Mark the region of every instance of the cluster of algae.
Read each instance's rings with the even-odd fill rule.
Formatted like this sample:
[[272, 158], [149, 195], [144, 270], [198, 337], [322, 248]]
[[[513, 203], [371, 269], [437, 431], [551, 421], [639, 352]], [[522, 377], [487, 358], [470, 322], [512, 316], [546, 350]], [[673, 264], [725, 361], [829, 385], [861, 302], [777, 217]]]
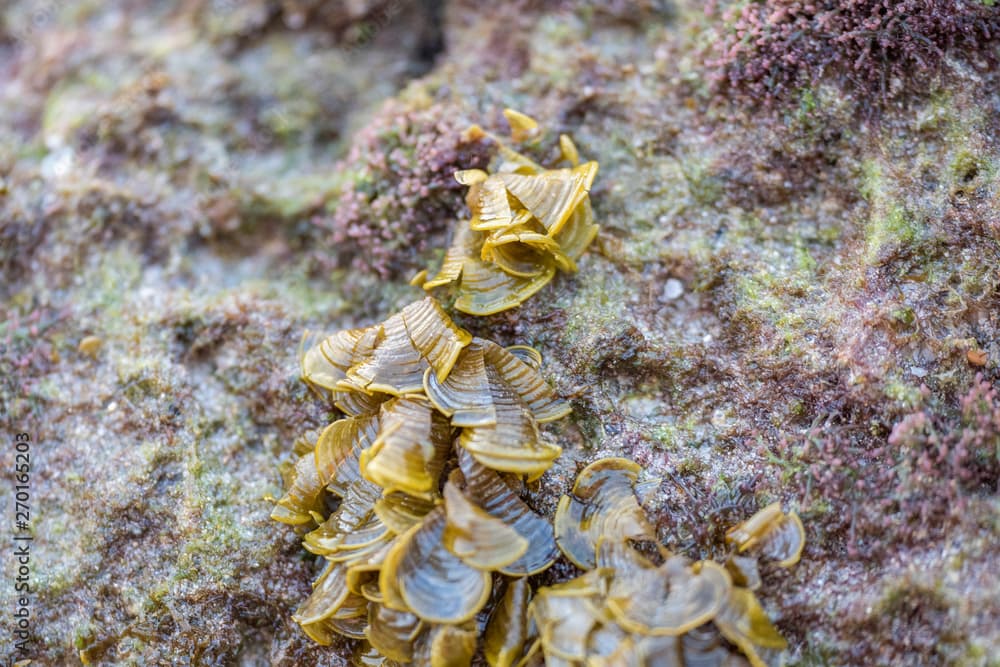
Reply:
[[[638, 499], [636, 485], [641, 469], [635, 462], [619, 458], [597, 460], [579, 474], [571, 494], [562, 497], [554, 519], [557, 544], [568, 559], [587, 572], [578, 578], [539, 590], [530, 610], [539, 637], [533, 650], [542, 652], [546, 665], [741, 665], [747, 663], [726, 644], [735, 645], [752, 667], [765, 667], [781, 664], [786, 642], [769, 620], [753, 592], [761, 587], [759, 560], [787, 568], [798, 562], [805, 542], [803, 526], [795, 513], [784, 513], [778, 502], [766, 507], [746, 521], [730, 529], [726, 539], [732, 550], [722, 564], [709, 560], [692, 562], [661, 547]], [[631, 545], [652, 544], [658, 564]]]
[[551, 526], [522, 501], [503, 473], [538, 477], [561, 451], [542, 439], [537, 423], [557, 419], [570, 411], [538, 374], [541, 357], [529, 347], [504, 348], [458, 329], [434, 298], [427, 297], [376, 326], [333, 334], [307, 350], [302, 359], [304, 380], [348, 416], [329, 425], [315, 440], [304, 438], [289, 490], [272, 512], [276, 520], [315, 528], [305, 535], [305, 548], [325, 558], [329, 564], [295, 617], [309, 635], [321, 643], [330, 643], [334, 634], [366, 640], [369, 646], [390, 661], [435, 664], [466, 664], [475, 650], [478, 633], [474, 619], [490, 599], [494, 575], [520, 578], [546, 569], [558, 555]]
[[[761, 585], [758, 558], [787, 568], [797, 562], [805, 542], [801, 521], [775, 503], [729, 531], [730, 554], [724, 562], [688, 560], [661, 547], [640, 500], [658, 487], [659, 480], [638, 484], [641, 467], [625, 458], [600, 459], [585, 468], [559, 504], [552, 524], [525, 501], [526, 483], [540, 479], [562, 450], [542, 437], [538, 424], [559, 419], [571, 411], [540, 375], [542, 355], [528, 346], [503, 347], [458, 328], [434, 297], [426, 297], [377, 325], [335, 333], [307, 347], [301, 358], [303, 381], [346, 417], [296, 440], [298, 460], [288, 475], [289, 488], [273, 509], [272, 518], [305, 530], [303, 545], [327, 564], [293, 618], [319, 644], [331, 644], [337, 635], [359, 641], [352, 660], [358, 665], [468, 666], [478, 654], [492, 667], [547, 665], [780, 665], [786, 644], [753, 594]], [[459, 280], [456, 308], [482, 315], [516, 306], [547, 283], [557, 268], [571, 270], [596, 233], [588, 198], [597, 163], [580, 164], [573, 142], [563, 135], [559, 144], [572, 169], [546, 170], [500, 144], [502, 160], [494, 173], [467, 171], [456, 176], [470, 187], [471, 222], [460, 230], [439, 274], [423, 284], [427, 288]], [[585, 574], [535, 591], [528, 577], [545, 572], [561, 554]], [[515, 141], [538, 130], [534, 120], [507, 110]]]
[[[598, 233], [589, 201], [589, 191], [598, 170], [596, 161], [581, 163], [578, 151], [568, 135], [560, 135], [561, 160], [572, 165], [568, 168], [546, 169], [493, 137], [498, 146], [498, 155], [489, 173], [476, 169], [459, 171], [454, 175], [461, 184], [469, 186], [467, 201], [471, 214], [468, 224], [459, 226], [439, 271], [427, 280], [423, 273], [413, 280], [428, 289], [457, 282], [456, 310], [475, 315], [488, 315], [518, 306], [550, 282], [557, 270], [577, 272], [576, 262]], [[504, 113], [511, 125], [513, 140], [530, 138], [538, 132], [535, 120], [507, 108]], [[475, 125], [467, 133], [469, 139], [479, 139], [488, 135]]]

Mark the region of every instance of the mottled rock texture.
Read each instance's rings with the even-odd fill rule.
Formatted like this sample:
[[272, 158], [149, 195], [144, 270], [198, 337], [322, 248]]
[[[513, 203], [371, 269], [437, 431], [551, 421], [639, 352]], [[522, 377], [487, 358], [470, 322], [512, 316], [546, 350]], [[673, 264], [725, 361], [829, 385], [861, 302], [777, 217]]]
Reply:
[[[724, 529], [775, 499], [801, 512], [809, 538], [802, 562], [789, 572], [767, 572], [763, 602], [791, 644], [796, 665], [996, 665], [1000, 641], [997, 363], [1000, 353], [1000, 77], [996, 72], [998, 8], [984, 1], [801, 3], [460, 2], [7, 2], [0, 20], [0, 404], [6, 433], [32, 434], [33, 580], [32, 656], [38, 665], [95, 664], [344, 665], [350, 647], [315, 647], [289, 619], [315, 572], [294, 531], [267, 519], [294, 436], [333, 418], [298, 382], [297, 349], [303, 332], [371, 323], [421, 295], [406, 283], [414, 271], [440, 258], [465, 203], [449, 171], [486, 163], [491, 146], [464, 143], [459, 132], [473, 121], [502, 134], [505, 105], [536, 116], [547, 132], [526, 150], [543, 162], [557, 158], [559, 132], [571, 133], [583, 156], [602, 165], [591, 197], [601, 232], [575, 276], [561, 276], [518, 310], [459, 323], [502, 344], [534, 344], [544, 355], [551, 382], [574, 403], [574, 415], [548, 430], [567, 452], [536, 490], [536, 505], [549, 512], [583, 463], [603, 455], [629, 455], [666, 480], [649, 507], [667, 546], [694, 556], [720, 554]], [[0, 631], [7, 650], [15, 591], [0, 586]], [[1, 461], [5, 497], [13, 486], [13, 452], [6, 437]], [[878, 15], [866, 43], [862, 7]], [[101, 338], [99, 350], [77, 348], [87, 335]]]

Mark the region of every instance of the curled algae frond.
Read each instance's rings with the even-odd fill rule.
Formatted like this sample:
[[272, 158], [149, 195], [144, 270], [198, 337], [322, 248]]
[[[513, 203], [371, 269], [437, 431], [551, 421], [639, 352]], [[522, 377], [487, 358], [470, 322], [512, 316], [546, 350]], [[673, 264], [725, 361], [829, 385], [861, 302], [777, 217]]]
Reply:
[[337, 420], [321, 432], [312, 454], [322, 482], [325, 482], [327, 490], [337, 496], [343, 498], [353, 483], [362, 479], [359, 468], [359, 460], [362, 452], [367, 450], [379, 435], [379, 421], [377, 413]]
[[569, 405], [557, 398], [537, 372], [542, 360], [536, 351], [523, 345], [505, 349], [492, 342], [476, 338], [459, 355], [452, 373], [442, 382], [429, 373], [424, 377], [424, 387], [429, 398], [441, 412], [452, 417], [452, 425], [472, 427], [495, 425], [497, 404], [516, 400], [528, 408], [535, 422], [547, 422], [563, 417], [571, 411]]
[[432, 667], [460, 667], [470, 665], [476, 651], [478, 642], [478, 632], [474, 623], [469, 623], [461, 626], [449, 625], [439, 625], [434, 627], [419, 638], [416, 643], [413, 663], [420, 665], [428, 665]]
[[485, 571], [494, 571], [510, 564], [522, 557], [528, 550], [528, 541], [513, 528], [502, 520], [491, 515], [467, 498], [454, 481], [449, 481], [444, 487], [447, 521], [443, 537], [445, 547], [452, 553], [460, 557], [464, 563]]
[[640, 470], [639, 465], [627, 459], [610, 458], [597, 461], [587, 466], [578, 476], [571, 495], [564, 495], [560, 500], [555, 517], [556, 541], [567, 558], [581, 568], [594, 567], [596, 548], [600, 539], [628, 540], [650, 540], [656, 536], [639, 503], [634, 491]]
[[[562, 156], [572, 167], [547, 169], [509, 148], [493, 136], [499, 147], [499, 157], [490, 173], [480, 170], [456, 171], [457, 182], [470, 187], [466, 199], [472, 215], [467, 224], [460, 224], [438, 272], [422, 283], [425, 289], [458, 282], [456, 308], [469, 314], [486, 315], [516, 307], [551, 281], [557, 271], [577, 272], [576, 262], [597, 234], [589, 199], [589, 192], [599, 166], [594, 160], [581, 164], [578, 151], [570, 138], [563, 134], [559, 139]], [[539, 130], [537, 121], [508, 108], [504, 113], [511, 127], [512, 140], [521, 141], [535, 137]], [[488, 136], [476, 126], [469, 133], [470, 138]]]
[[751, 557], [741, 556], [734, 554], [726, 558], [725, 567], [735, 584], [755, 591], [761, 587], [762, 582], [757, 559]]
[[720, 609], [731, 586], [731, 579], [724, 569], [711, 562], [700, 563], [698, 568], [689, 567], [685, 559], [673, 556], [659, 568], [631, 567], [629, 577], [616, 577], [609, 588], [606, 606], [612, 612], [618, 625], [625, 630], [651, 636], [675, 636], [683, 634], [713, 618]]
[[381, 491], [377, 486], [365, 480], [357, 480], [346, 492], [338, 508], [315, 529], [306, 534], [303, 545], [311, 552], [329, 557], [330, 560], [341, 560], [335, 556], [343, 550], [349, 552], [376, 544], [384, 537], [387, 530], [372, 510]]
[[271, 515], [274, 520], [293, 525], [300, 525], [312, 522], [314, 514], [322, 509], [324, 485], [313, 456], [307, 454], [300, 457], [289, 475], [290, 479], [289, 488], [285, 494], [277, 503]]
[[528, 607], [531, 600], [531, 589], [526, 578], [518, 578], [509, 582], [502, 598], [493, 611], [486, 626], [483, 651], [488, 663], [493, 667], [513, 667], [520, 659], [528, 642], [530, 626], [528, 612]]
[[470, 565], [448, 550], [443, 542], [446, 520], [444, 508], [440, 506], [401, 536], [388, 554], [381, 570], [379, 584], [384, 592], [390, 584], [397, 587], [405, 607], [426, 621], [441, 623], [460, 623], [471, 619], [485, 604], [491, 591], [491, 580], [489, 574]]
[[609, 579], [612, 575], [611, 570], [599, 569], [589, 572], [575, 579], [540, 589], [529, 606], [529, 611], [537, 626], [543, 651], [547, 660], [551, 657], [582, 662], [587, 658], [587, 641], [590, 634], [601, 622], [600, 605], [606, 594]]
[[762, 607], [752, 592], [744, 588], [734, 588], [715, 618], [715, 624], [725, 638], [737, 645], [754, 666], [768, 664], [766, 659], [773, 651], [781, 651], [787, 647], [787, 643], [771, 623]]
[[508, 108], [503, 111], [505, 117], [508, 121], [511, 127], [512, 139], [518, 142], [533, 138], [538, 134], [539, 128], [537, 121], [522, 113]]
[[299, 608], [293, 618], [312, 639], [322, 644], [328, 644], [336, 631], [331, 622], [350, 595], [342, 575], [342, 565], [330, 562], [314, 585], [313, 592]]
[[459, 444], [482, 464], [492, 469], [525, 475], [532, 479], [541, 475], [561, 453], [561, 448], [544, 441], [538, 429], [538, 423], [556, 420], [569, 412], [569, 406], [555, 396], [534, 367], [515, 354], [491, 342], [476, 338], [460, 354], [451, 374], [442, 382], [429, 372], [425, 375], [424, 385], [427, 396], [439, 411], [450, 416], [452, 425], [462, 427]]
[[544, 571], [553, 563], [558, 555], [558, 550], [550, 523], [532, 510], [500, 477], [496, 472], [485, 467], [466, 451], [458, 450], [458, 462], [466, 484], [465, 492], [473, 502], [493, 517], [500, 519], [528, 542], [528, 549], [520, 558], [498, 570], [503, 574], [516, 577], [534, 574]]
[[442, 380], [449, 373], [461, 349], [469, 343], [471, 336], [453, 323], [435, 299], [425, 299], [408, 306], [377, 327], [380, 334], [374, 347], [361, 356], [346, 372], [346, 378], [337, 383], [338, 388], [367, 393], [381, 392], [401, 396], [422, 391], [424, 371], [431, 369]]
[[790, 567], [799, 561], [805, 542], [805, 532], [801, 521], [794, 511], [786, 514], [782, 511], [780, 503], [773, 503], [754, 514], [751, 518], [729, 530], [726, 538], [728, 543], [734, 544], [740, 552], [755, 551], [768, 560], [776, 561], [780, 567]]
[[380, 431], [370, 447], [362, 451], [359, 457], [359, 469], [362, 476], [377, 484], [388, 492], [399, 491], [418, 497], [433, 498], [437, 493], [438, 481], [451, 448], [450, 427], [446, 418], [433, 410], [429, 402], [423, 397], [394, 398], [380, 405], [379, 417]]
[[340, 389], [339, 384], [347, 379], [347, 370], [354, 364], [354, 360], [362, 358], [371, 352], [382, 334], [380, 329], [373, 327], [365, 329], [346, 330], [333, 335], [308, 348], [301, 356], [300, 361], [302, 379], [316, 392], [348, 415], [361, 415], [372, 411], [383, 397], [379, 394], [360, 393]]
[[389, 607], [381, 605], [373, 605], [369, 614], [369, 622], [364, 634], [369, 642], [371, 647], [384, 657], [397, 662], [408, 662], [412, 661], [414, 643], [424, 628], [424, 622], [417, 616], [407, 611], [395, 610]]
[[[275, 504], [272, 517], [302, 528], [304, 547], [326, 564], [312, 591], [293, 616], [310, 638], [327, 645], [339, 636], [359, 641], [354, 665], [468, 667], [479, 654], [490, 667], [534, 666], [611, 667], [638, 665], [778, 665], [786, 645], [752, 592], [761, 586], [758, 557], [787, 568], [800, 558], [805, 536], [797, 516], [773, 504], [729, 531], [727, 541], [733, 548], [723, 565], [707, 560], [693, 562], [660, 548], [656, 562], [639, 552], [631, 541], [655, 542], [655, 533], [640, 503], [658, 480], [640, 480], [642, 471], [632, 460], [613, 458], [594, 461], [581, 471], [570, 493], [560, 500], [553, 525], [522, 500], [523, 478], [534, 479], [547, 470], [562, 449], [543, 440], [537, 425], [563, 417], [569, 410], [539, 374], [543, 362], [537, 350], [522, 346], [505, 347], [472, 336], [455, 325], [430, 296], [377, 325], [340, 332], [310, 345], [301, 356], [303, 380], [347, 416], [295, 440], [296, 463], [287, 471], [288, 492]], [[561, 552], [586, 572], [577, 578], [533, 591], [527, 577], [545, 571]], [[516, 162], [506, 174], [531, 173], [532, 165]]]

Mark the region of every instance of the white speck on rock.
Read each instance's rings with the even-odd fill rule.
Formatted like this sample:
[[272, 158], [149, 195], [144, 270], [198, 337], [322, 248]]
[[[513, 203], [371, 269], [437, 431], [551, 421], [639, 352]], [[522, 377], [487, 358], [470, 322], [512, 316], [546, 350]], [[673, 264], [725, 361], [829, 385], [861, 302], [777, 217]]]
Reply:
[[675, 278], [669, 278], [664, 284], [660, 299], [661, 302], [666, 302], [674, 300], [681, 296], [684, 292], [684, 287], [682, 282]]
[[51, 152], [44, 157], [41, 163], [40, 170], [42, 176], [48, 180], [54, 180], [63, 178], [71, 171], [74, 161], [74, 150], [66, 145]]

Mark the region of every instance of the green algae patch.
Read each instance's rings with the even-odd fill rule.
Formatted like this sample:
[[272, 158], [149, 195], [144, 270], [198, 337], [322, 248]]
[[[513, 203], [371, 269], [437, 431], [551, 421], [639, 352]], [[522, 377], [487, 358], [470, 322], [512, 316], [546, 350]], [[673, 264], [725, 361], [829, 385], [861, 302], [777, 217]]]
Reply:
[[918, 224], [913, 215], [900, 205], [890, 205], [885, 211], [876, 210], [872, 215], [865, 229], [865, 256], [868, 263], [876, 264], [888, 254], [908, 247], [921, 239], [922, 227]]
[[896, 200], [889, 188], [889, 183], [880, 163], [872, 160], [863, 164], [864, 182], [861, 192], [869, 203], [870, 210], [864, 230], [865, 258], [868, 263], [874, 265], [887, 261], [892, 254], [906, 251], [910, 247], [922, 240], [923, 228], [912, 211]]

